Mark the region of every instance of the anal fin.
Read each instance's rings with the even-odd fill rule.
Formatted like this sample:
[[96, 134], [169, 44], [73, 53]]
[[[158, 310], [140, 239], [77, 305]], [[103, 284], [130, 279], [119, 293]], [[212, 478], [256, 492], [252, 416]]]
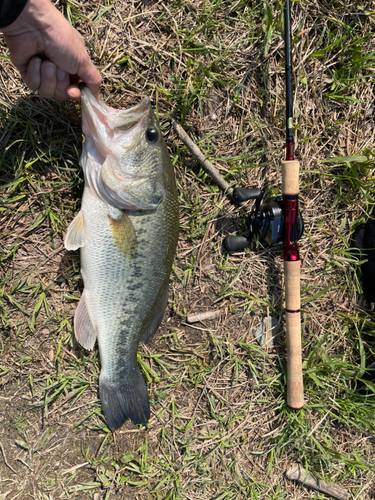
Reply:
[[74, 319], [74, 327], [75, 335], [76, 339], [81, 346], [88, 350], [93, 350], [97, 336], [95, 329], [92, 323], [88, 313], [86, 302], [85, 293], [85, 289], [78, 304]]

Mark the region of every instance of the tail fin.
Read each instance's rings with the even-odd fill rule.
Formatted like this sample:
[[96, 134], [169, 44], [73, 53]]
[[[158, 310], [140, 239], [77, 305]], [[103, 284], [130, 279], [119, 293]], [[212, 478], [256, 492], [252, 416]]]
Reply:
[[100, 379], [99, 388], [100, 397], [103, 411], [109, 428], [112, 432], [121, 427], [128, 418], [135, 424], [147, 424], [150, 417], [149, 399], [146, 384], [138, 368], [135, 372], [134, 378], [127, 383], [116, 384]]

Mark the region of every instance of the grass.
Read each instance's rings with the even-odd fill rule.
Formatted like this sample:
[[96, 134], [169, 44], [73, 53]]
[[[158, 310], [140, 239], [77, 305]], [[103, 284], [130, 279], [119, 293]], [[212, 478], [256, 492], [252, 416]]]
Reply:
[[[221, 249], [224, 235], [246, 233], [246, 210], [233, 207], [172, 132], [170, 118], [177, 119], [232, 186], [261, 187], [270, 196], [281, 192], [280, 162], [284, 153], [284, 72], [282, 3], [277, 0], [260, 2], [185, 1], [160, 3], [64, 1], [62, 11], [84, 36], [92, 58], [103, 75], [102, 96], [112, 107], [127, 108], [149, 94], [160, 120], [175, 168], [180, 196], [181, 225], [179, 245], [171, 278], [170, 302], [159, 334], [150, 345], [141, 347], [138, 359], [149, 388], [152, 416], [147, 430], [128, 423], [113, 436], [106, 426], [98, 397], [99, 353], [86, 353], [75, 344], [72, 320], [82, 288], [78, 253], [67, 253], [61, 244], [67, 227], [79, 209], [84, 181], [78, 164], [81, 142], [79, 106], [43, 100], [25, 88], [7, 59], [7, 49], [2, 44], [0, 103], [1, 139], [0, 162], [0, 320], [0, 431], [6, 458], [18, 476], [0, 459], [0, 497], [47, 499], [216, 499], [322, 499], [328, 497], [285, 480], [284, 471], [295, 461], [321, 478], [346, 488], [354, 499], [375, 499], [374, 420], [375, 384], [368, 382], [360, 389], [365, 367], [375, 359], [375, 324], [373, 312], [365, 310], [361, 292], [359, 261], [350, 249], [350, 236], [356, 225], [364, 221], [374, 205], [374, 90], [375, 52], [373, 3], [369, 1], [292, 2], [296, 149], [301, 165], [301, 204], [306, 230], [301, 240], [303, 364], [306, 406], [296, 413], [285, 405], [286, 371], [281, 248], [262, 248], [229, 256]], [[265, 316], [282, 318], [275, 348], [259, 347], [253, 335]], [[221, 307], [225, 311], [221, 318], [202, 324], [186, 324], [187, 315]]]

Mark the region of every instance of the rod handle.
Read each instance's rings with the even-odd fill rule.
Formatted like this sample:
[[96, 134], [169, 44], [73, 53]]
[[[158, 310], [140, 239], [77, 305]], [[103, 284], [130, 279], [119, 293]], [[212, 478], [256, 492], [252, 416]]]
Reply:
[[282, 170], [282, 195], [299, 195], [299, 169], [300, 165], [298, 160], [286, 160], [281, 162]]
[[302, 367], [301, 325], [300, 304], [300, 260], [296, 261], [284, 261], [285, 288], [286, 322], [287, 354], [287, 403], [290, 408], [295, 409], [301, 409], [304, 405], [304, 397]]

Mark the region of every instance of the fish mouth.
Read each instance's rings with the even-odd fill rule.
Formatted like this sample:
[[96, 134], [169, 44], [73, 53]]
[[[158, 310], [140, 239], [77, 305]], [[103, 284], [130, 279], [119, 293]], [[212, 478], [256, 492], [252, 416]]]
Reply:
[[151, 105], [149, 97], [144, 97], [140, 103], [126, 110], [118, 110], [111, 107], [104, 103], [100, 98], [96, 99], [91, 92], [89, 88], [86, 86], [81, 89], [82, 125], [82, 130], [87, 140], [92, 139], [97, 149], [104, 158], [112, 150], [114, 143], [133, 142], [132, 138], [137, 137], [143, 130], [147, 128], [151, 121]]

